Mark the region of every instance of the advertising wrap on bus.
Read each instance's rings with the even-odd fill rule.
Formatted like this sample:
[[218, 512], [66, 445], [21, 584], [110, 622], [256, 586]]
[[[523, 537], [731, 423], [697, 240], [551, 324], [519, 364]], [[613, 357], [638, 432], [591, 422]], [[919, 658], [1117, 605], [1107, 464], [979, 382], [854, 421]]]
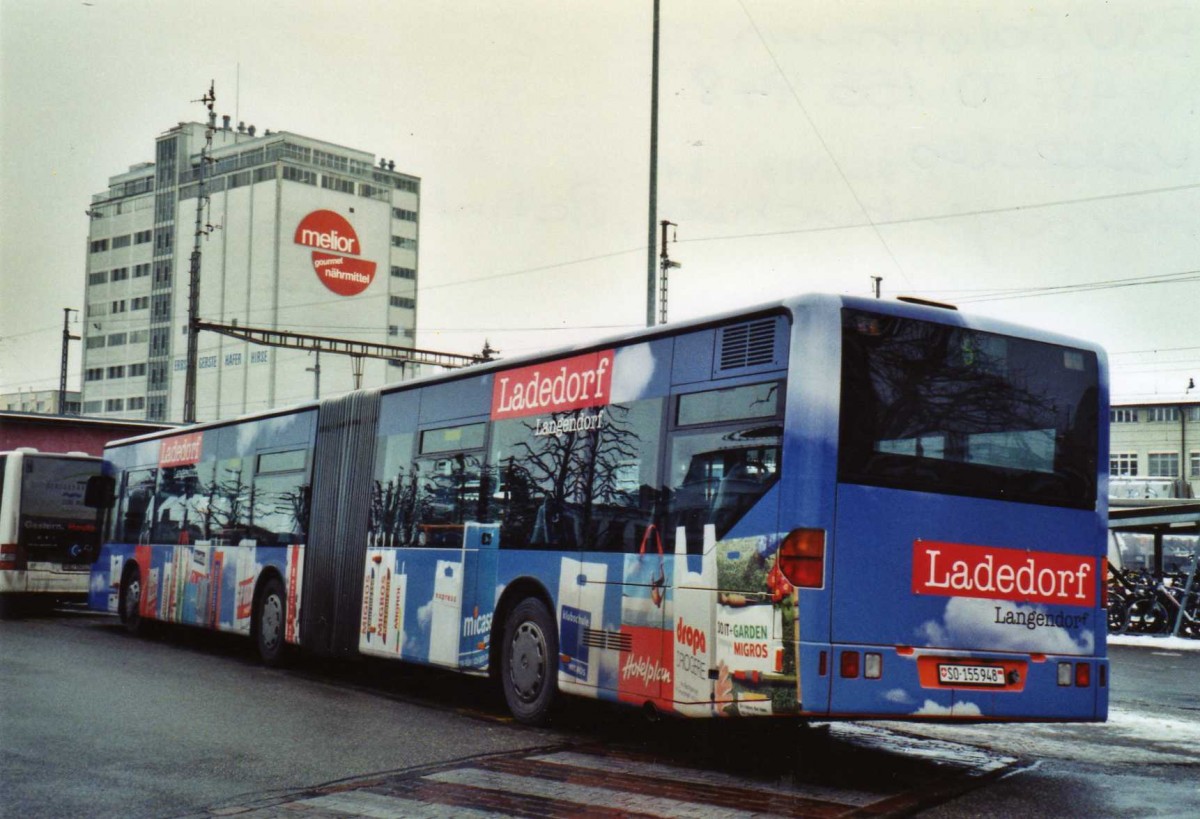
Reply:
[[324, 400], [318, 404], [136, 439], [107, 450], [118, 488], [102, 556], [93, 569], [91, 604], [118, 613], [131, 629], [149, 617], [248, 634], [267, 663], [282, 662], [290, 644], [324, 656], [371, 655], [496, 676], [513, 716], [528, 723], [544, 722], [560, 692], [695, 717], [765, 716], [1099, 720], [1107, 714], [1103, 602], [1105, 507], [1096, 490], [1107, 459], [1107, 385], [1103, 353], [1093, 346], [926, 307], [817, 296], [637, 334], [561, 354], [489, 363], [462, 372]]

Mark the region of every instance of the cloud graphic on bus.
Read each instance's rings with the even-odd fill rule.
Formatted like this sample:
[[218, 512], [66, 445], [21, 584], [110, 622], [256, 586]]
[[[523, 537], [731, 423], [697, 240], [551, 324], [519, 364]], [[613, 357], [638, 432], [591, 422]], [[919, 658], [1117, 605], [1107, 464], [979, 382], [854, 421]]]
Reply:
[[625, 403], [642, 398], [653, 379], [654, 371], [656, 363], [649, 344], [641, 344], [623, 348], [617, 351], [614, 363], [610, 396], [611, 403]]
[[896, 704], [908, 704], [913, 702], [913, 699], [907, 690], [897, 688], [889, 690], [883, 695], [883, 699], [888, 702]]
[[433, 600], [421, 606], [417, 610], [417, 619], [418, 627], [423, 631], [430, 629], [432, 621]]
[[[941, 622], [930, 620], [918, 627], [917, 634], [931, 647], [964, 648], [986, 647], [990, 650], [1032, 652], [1051, 654], [1091, 654], [1094, 649], [1095, 636], [1093, 630], [1080, 628], [1076, 637], [1066, 628], [1055, 625], [1056, 619], [1063, 616], [1050, 613], [1045, 606], [966, 598], [950, 598]], [[1091, 613], [1071, 614], [1072, 622], [1087, 623]]]
[[925, 716], [980, 717], [984, 715], [978, 705], [968, 702], [957, 702], [949, 706], [940, 705], [931, 700], [926, 700], [921, 708], [913, 712], [912, 716]]

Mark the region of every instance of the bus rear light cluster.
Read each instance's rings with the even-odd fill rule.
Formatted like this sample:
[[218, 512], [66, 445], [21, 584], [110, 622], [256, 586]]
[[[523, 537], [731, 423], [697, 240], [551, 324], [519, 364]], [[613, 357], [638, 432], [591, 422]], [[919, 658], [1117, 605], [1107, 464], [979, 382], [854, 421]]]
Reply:
[[[1065, 687], [1073, 685], [1077, 687], [1089, 687], [1091, 680], [1091, 665], [1086, 662], [1073, 663], [1069, 662], [1059, 662], [1057, 668], [1057, 682], [1059, 686]], [[1103, 667], [1101, 667], [1101, 684], [1103, 687]]]
[[861, 660], [858, 651], [843, 651], [840, 656], [840, 675], [844, 678], [858, 678], [861, 668], [862, 676], [866, 679], [880, 679], [882, 675], [882, 654], [869, 652], [863, 654]]
[[882, 675], [882, 655], [878, 653], [866, 653], [864, 656], [864, 678], [869, 679], [879, 679]]
[[0, 544], [0, 570], [19, 570], [25, 568], [20, 552], [18, 543], [9, 543], [7, 544]]
[[797, 528], [791, 531], [781, 545], [778, 556], [778, 564], [786, 579], [794, 586], [800, 588], [822, 588], [824, 579], [825, 533], [824, 529]]

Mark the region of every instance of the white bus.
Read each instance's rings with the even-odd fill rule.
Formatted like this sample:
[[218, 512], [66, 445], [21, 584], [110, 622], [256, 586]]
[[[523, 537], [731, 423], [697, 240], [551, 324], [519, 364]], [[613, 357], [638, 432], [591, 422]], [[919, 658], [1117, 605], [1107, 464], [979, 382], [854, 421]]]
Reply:
[[23, 602], [85, 601], [91, 566], [99, 547], [96, 511], [83, 505], [88, 478], [100, 474], [102, 459], [79, 452], [63, 454], [39, 452], [31, 447], [14, 450], [0, 453], [0, 605], [7, 613]]

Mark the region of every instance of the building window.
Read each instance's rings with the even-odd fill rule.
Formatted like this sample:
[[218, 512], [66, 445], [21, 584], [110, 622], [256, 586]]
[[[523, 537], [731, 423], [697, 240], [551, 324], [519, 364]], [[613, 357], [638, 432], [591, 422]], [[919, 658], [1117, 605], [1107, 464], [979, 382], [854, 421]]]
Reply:
[[150, 275], [151, 269], [150, 263], [144, 263], [142, 264], [138, 264], [134, 266], [133, 277], [136, 278], [146, 277]]
[[93, 349], [104, 348], [106, 340], [104, 336], [92, 336], [87, 338], [86, 343], [86, 349]]
[[93, 401], [88, 401], [83, 403], [83, 411], [85, 414], [98, 412], [102, 411], [102, 402], [98, 400]]
[[1189, 455], [1189, 476], [1192, 478], [1200, 478], [1200, 451], [1192, 451]]
[[1136, 423], [1138, 420], [1138, 410], [1133, 408], [1114, 408], [1110, 410], [1110, 422], [1115, 424], [1118, 423]]
[[321, 180], [321, 186], [322, 188], [345, 193], [353, 194], [355, 190], [355, 184], [353, 181], [344, 179], [328, 174], [323, 174]]
[[[315, 165], [345, 172], [349, 171], [349, 162], [347, 158], [316, 149], [313, 149], [312, 160]], [[354, 192], [352, 187], [350, 192]]]
[[130, 310], [136, 310], [147, 309], [149, 306], [149, 296], [143, 296], [130, 299]]
[[169, 261], [155, 262], [154, 271], [154, 284], [165, 284], [170, 282], [171, 278], [171, 266]]
[[152, 321], [163, 320], [168, 320], [170, 316], [170, 295], [156, 295], [153, 299], [151, 310], [151, 317]]
[[145, 408], [146, 399], [143, 397], [132, 397], [128, 399], [127, 406], [128, 410], [141, 410]]
[[127, 334], [123, 332], [111, 334], [107, 337], [107, 346], [110, 347], [121, 346], [126, 344]]
[[125, 365], [109, 366], [107, 372], [107, 378], [110, 379], [125, 378]]
[[314, 186], [317, 186], [317, 174], [311, 170], [307, 170], [285, 165], [283, 168], [282, 175], [284, 180], [293, 181]]
[[1179, 478], [1179, 452], [1169, 453], [1148, 453], [1148, 477]]
[[90, 252], [95, 253], [107, 251], [109, 246], [108, 239], [102, 239], [98, 240], [95, 240], [90, 243]]
[[415, 299], [393, 295], [389, 297], [390, 306], [408, 309], [415, 309]]
[[135, 233], [134, 242], [136, 244], [143, 244], [151, 242], [153, 237], [153, 230], [143, 230]]
[[391, 246], [403, 249], [413, 250], [417, 250], [417, 241], [414, 239], [396, 236], [391, 236]]
[[116, 314], [126, 312], [126, 300], [122, 300], [112, 301], [110, 307], [110, 314]]
[[85, 376], [84, 380], [88, 382], [103, 380], [104, 374], [104, 367], [97, 367], [95, 368], [88, 368], [85, 372]]
[[112, 238], [111, 247], [113, 250], [128, 247], [131, 245], [132, 239], [131, 235], [125, 234], [127, 235], [117, 236]]
[[411, 268], [396, 266], [391, 266], [391, 276], [398, 278], [416, 280], [416, 270]]
[[88, 285], [98, 285], [107, 283], [109, 279], [109, 275], [108, 271], [99, 271], [88, 274]]
[[243, 171], [232, 175], [228, 177], [227, 188], [232, 189], [250, 185], [252, 176], [250, 171]]
[[399, 327], [396, 325], [388, 325], [388, 336], [397, 336], [399, 333]]
[[147, 371], [147, 364], [143, 362], [129, 365], [128, 372], [129, 376], [132, 377], [145, 376]]
[[1152, 422], [1179, 422], [1179, 407], [1160, 406], [1148, 408], [1147, 417], [1147, 421]]
[[393, 218], [400, 220], [415, 222], [417, 221], [417, 214], [416, 212], [393, 207], [392, 212]]
[[118, 412], [124, 410], [124, 399], [120, 398], [113, 398], [111, 399], [107, 399], [105, 403], [105, 412]]
[[1113, 453], [1110, 457], [1110, 476], [1131, 477], [1138, 475], [1138, 459], [1136, 453]]
[[273, 181], [276, 177], [276, 166], [272, 165], [255, 169], [253, 173], [253, 180], [255, 184], [266, 181]]
[[125, 267], [113, 269], [111, 272], [111, 278], [110, 280], [114, 282], [127, 280], [129, 277], [129, 269]]

